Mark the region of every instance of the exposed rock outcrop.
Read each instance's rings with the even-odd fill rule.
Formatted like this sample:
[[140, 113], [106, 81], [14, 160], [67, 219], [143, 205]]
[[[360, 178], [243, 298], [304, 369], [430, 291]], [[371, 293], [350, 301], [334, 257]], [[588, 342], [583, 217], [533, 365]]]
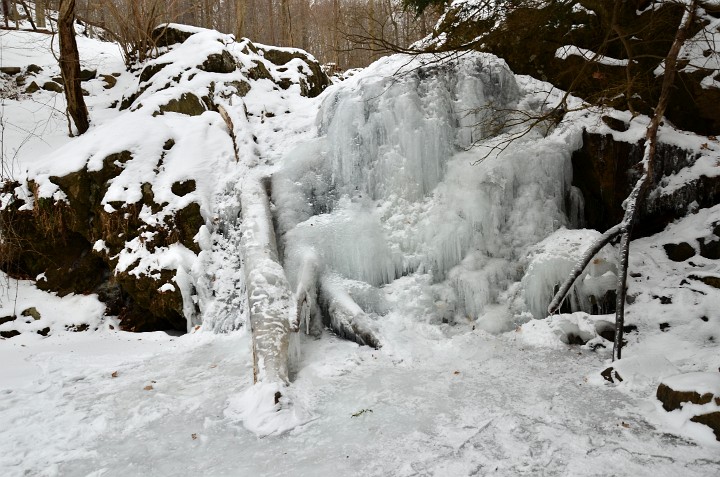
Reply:
[[[585, 203], [595, 205], [585, 208], [585, 225], [603, 232], [621, 221], [624, 213], [622, 204], [640, 175], [639, 165], [643, 154], [643, 144], [617, 141], [611, 135], [583, 132], [583, 147], [572, 155], [573, 173], [573, 185], [579, 188], [583, 195]], [[633, 233], [636, 237], [652, 235], [665, 228], [669, 222], [688, 214], [691, 207], [709, 207], [720, 202], [720, 180], [701, 174], [683, 183], [683, 186], [669, 192], [658, 190], [668, 178], [691, 166], [699, 159], [699, 154], [671, 145], [660, 143], [656, 153], [656, 165], [654, 181], [656, 190], [649, 195]]]

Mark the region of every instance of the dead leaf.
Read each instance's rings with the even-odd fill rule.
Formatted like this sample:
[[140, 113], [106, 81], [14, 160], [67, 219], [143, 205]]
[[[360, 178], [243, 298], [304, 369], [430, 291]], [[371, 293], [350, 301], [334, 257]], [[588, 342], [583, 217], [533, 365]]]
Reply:
[[191, 435], [192, 439], [195, 440], [199, 437], [196, 435], [198, 434], [194, 433], [192, 434]]
[[457, 371], [457, 370], [452, 373], [455, 375], [459, 375], [460, 373], [460, 371]]
[[111, 375], [112, 378], [117, 378], [118, 376], [118, 371], [114, 371]]
[[709, 147], [708, 143], [705, 143], [701, 144], [701, 149], [706, 150], [710, 149], [709, 148]]
[[147, 391], [152, 390], [154, 389], [152, 385], [148, 385], [143, 388], [143, 389]]
[[630, 425], [628, 423], [622, 422], [621, 425], [625, 428], [630, 428]]

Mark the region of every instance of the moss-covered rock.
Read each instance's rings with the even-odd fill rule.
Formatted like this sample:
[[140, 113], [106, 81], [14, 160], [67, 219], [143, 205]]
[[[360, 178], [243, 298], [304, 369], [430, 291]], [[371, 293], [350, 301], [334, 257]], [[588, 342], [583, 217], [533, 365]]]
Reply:
[[183, 114], [190, 116], [196, 116], [202, 114], [207, 110], [204, 102], [199, 97], [192, 93], [184, 93], [178, 98], [172, 99], [167, 103], [159, 107], [159, 111], [153, 114], [155, 115], [162, 114], [169, 112], [173, 112]]
[[158, 63], [149, 65], [143, 68], [139, 77], [139, 82], [143, 83], [148, 81], [160, 71], [168, 65], [168, 63]]
[[26, 67], [26, 74], [37, 74], [43, 71], [43, 68], [35, 64], [31, 64]]
[[177, 44], [182, 43], [195, 33], [180, 29], [168, 24], [164, 24], [159, 26], [152, 31], [151, 35], [154, 41], [154, 44], [158, 47], [168, 47]]
[[[308, 97], [314, 97], [319, 95], [326, 88], [330, 85], [330, 79], [317, 61], [302, 50], [298, 50], [274, 48], [263, 48], [261, 50], [265, 58], [276, 65], [285, 65], [289, 63], [293, 60], [301, 60], [309, 70], [310, 74], [300, 78], [301, 94]], [[284, 81], [282, 78], [278, 84], [281, 88], [286, 89], [291, 85], [289, 78]]]
[[200, 65], [200, 69], [207, 72], [222, 73], [224, 74], [231, 73], [237, 69], [237, 63], [232, 55], [227, 50], [223, 50], [222, 53], [217, 53], [209, 55], [205, 61]]
[[13, 76], [18, 74], [22, 71], [20, 67], [6, 66], [2, 66], [4, 67], [0, 67], [0, 73], [7, 74], [5, 75]]
[[48, 81], [50, 82], [46, 82], [42, 85], [42, 89], [48, 91], [59, 93], [63, 93], [63, 87], [59, 84], [54, 81]]
[[32, 81], [27, 87], [25, 90], [26, 95], [27, 94], [32, 94], [40, 90], [41, 89], [39, 85], [34, 81]]

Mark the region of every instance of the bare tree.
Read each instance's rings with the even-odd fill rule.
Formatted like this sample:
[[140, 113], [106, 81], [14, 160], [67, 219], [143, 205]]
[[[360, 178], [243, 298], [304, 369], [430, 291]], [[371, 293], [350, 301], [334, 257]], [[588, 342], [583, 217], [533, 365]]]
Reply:
[[89, 127], [89, 117], [82, 93], [80, 74], [80, 63], [74, 28], [75, 20], [75, 0], [60, 0], [58, 20], [58, 28], [60, 48], [59, 62], [64, 85], [65, 96], [67, 101], [67, 110], [75, 125], [79, 134], [85, 133]]

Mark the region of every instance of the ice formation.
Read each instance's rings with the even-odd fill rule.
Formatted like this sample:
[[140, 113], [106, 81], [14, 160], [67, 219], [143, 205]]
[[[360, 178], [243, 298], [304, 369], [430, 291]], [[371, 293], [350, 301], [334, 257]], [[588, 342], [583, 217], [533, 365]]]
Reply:
[[[291, 152], [273, 179], [273, 197], [287, 274], [294, 287], [304, 258], [310, 252], [319, 258], [320, 273], [331, 273], [378, 288], [408, 274], [426, 274], [432, 277], [424, 291], [436, 305], [426, 313], [433, 319], [481, 318], [485, 309], [522, 278], [526, 251], [561, 226], [569, 225], [567, 214], [578, 216], [581, 206], [571, 186], [570, 154], [580, 143], [580, 131], [562, 123], [547, 134], [533, 130], [502, 147], [494, 147], [526, 126], [504, 127], [506, 110], [541, 108], [518, 83], [503, 61], [491, 55], [473, 53], [440, 61], [432, 57], [409, 58], [399, 55], [382, 59], [328, 92], [318, 116], [318, 137]], [[506, 310], [504, 329], [512, 325], [512, 316], [528, 308], [518, 300], [507, 300], [514, 304]], [[566, 212], [566, 202], [573, 206]]]

